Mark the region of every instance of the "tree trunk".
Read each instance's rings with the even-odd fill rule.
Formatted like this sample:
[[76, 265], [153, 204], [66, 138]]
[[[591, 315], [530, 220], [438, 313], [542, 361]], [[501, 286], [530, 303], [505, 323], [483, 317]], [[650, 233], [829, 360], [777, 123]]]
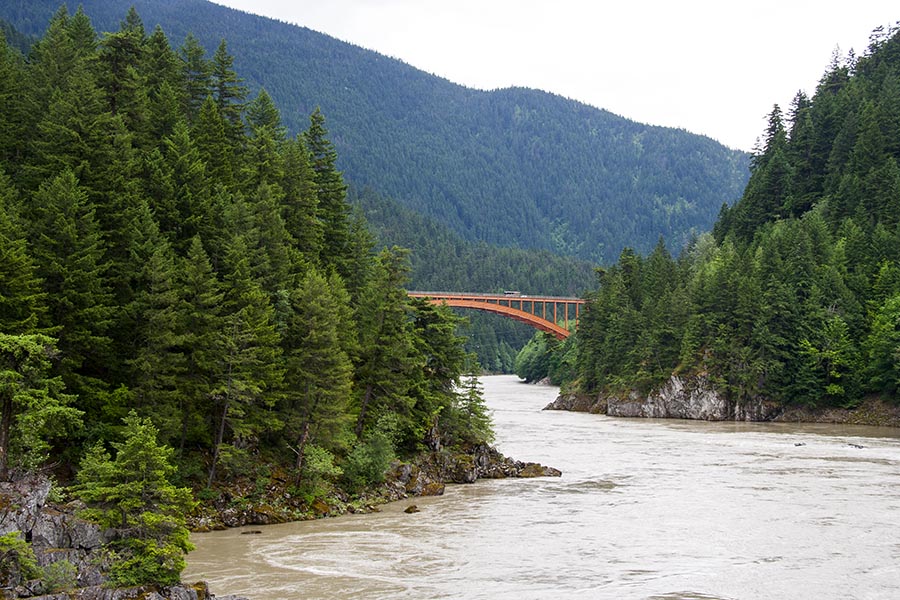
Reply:
[[6, 481], [8, 477], [8, 455], [12, 417], [12, 395], [4, 395], [2, 402], [2, 411], [0, 411], [0, 481]]
[[355, 431], [356, 436], [359, 440], [361, 437], [366, 415], [368, 405], [371, 400], [373, 392], [373, 387], [371, 383], [366, 386], [366, 390], [362, 401]]
[[207, 487], [211, 487], [214, 480], [217, 462], [220, 446], [223, 440], [229, 405], [228, 399], [226, 399], [224, 403], [214, 446], [214, 451], [212, 459], [212, 463], [210, 469]]
[[302, 469], [304, 465], [304, 448], [309, 438], [310, 430], [310, 422], [307, 420], [304, 424], [302, 432], [298, 442], [297, 453], [297, 459], [295, 464], [297, 483], [301, 480]]

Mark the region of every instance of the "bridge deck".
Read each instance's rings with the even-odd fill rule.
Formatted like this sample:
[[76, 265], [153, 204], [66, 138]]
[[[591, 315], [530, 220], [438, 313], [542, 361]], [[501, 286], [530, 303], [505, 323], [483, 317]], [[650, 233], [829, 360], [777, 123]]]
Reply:
[[564, 339], [569, 336], [570, 314], [574, 306], [574, 321], [577, 325], [580, 306], [586, 302], [581, 298], [567, 297], [527, 295], [519, 292], [502, 294], [423, 291], [409, 291], [408, 296], [418, 298], [427, 298], [436, 303], [445, 303], [450, 306], [480, 310], [497, 313], [530, 325], [553, 335], [559, 339]]

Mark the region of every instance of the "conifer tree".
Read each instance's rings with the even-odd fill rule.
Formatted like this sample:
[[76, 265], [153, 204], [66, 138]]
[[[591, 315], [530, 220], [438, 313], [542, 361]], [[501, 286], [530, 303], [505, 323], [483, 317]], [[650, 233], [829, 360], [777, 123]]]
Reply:
[[109, 109], [114, 114], [121, 114], [131, 131], [137, 133], [142, 140], [146, 138], [149, 105], [146, 83], [142, 70], [145, 63], [145, 31], [139, 17], [132, 7], [127, 18], [122, 23], [119, 32], [105, 34], [100, 43], [99, 61], [101, 65], [99, 83], [105, 91]]
[[230, 139], [236, 139], [242, 131], [241, 115], [248, 92], [247, 88], [242, 84], [242, 80], [233, 69], [234, 57], [228, 53], [226, 40], [222, 39], [213, 56], [211, 63], [211, 81], [215, 100], [224, 121]]
[[164, 155], [168, 173], [160, 173], [164, 177], [169, 176], [174, 196], [175, 219], [171, 222], [161, 220], [162, 231], [170, 235], [176, 250], [182, 251], [194, 236], [198, 234], [209, 217], [209, 182], [205, 165], [184, 121], [179, 121], [175, 126], [172, 135], [164, 139]]
[[349, 257], [349, 239], [348, 206], [346, 202], [346, 187], [341, 174], [336, 168], [337, 155], [332, 144], [327, 138], [327, 131], [324, 124], [325, 118], [318, 109], [310, 116], [310, 128], [304, 133], [307, 148], [310, 153], [317, 191], [317, 203], [318, 217], [322, 224], [323, 236], [322, 256], [325, 266], [334, 266], [340, 274], [347, 275]]
[[16, 466], [30, 470], [36, 468], [46, 459], [51, 440], [72, 433], [71, 429], [80, 424], [81, 412], [71, 406], [75, 397], [66, 394], [61, 378], [53, 375], [52, 361], [57, 354], [53, 338], [40, 334], [11, 335], [0, 331], [0, 481], [8, 481], [9, 467]]
[[46, 323], [46, 297], [42, 290], [42, 283], [37, 274], [37, 268], [27, 249], [25, 233], [19, 224], [18, 214], [13, 200], [15, 195], [10, 179], [0, 170], [0, 332], [10, 334], [36, 333], [39, 323]]
[[[104, 258], [105, 247], [91, 205], [73, 173], [68, 170], [42, 185], [34, 196], [29, 217], [31, 222], [30, 243], [47, 296], [49, 321], [43, 326], [58, 327], [58, 346], [62, 356], [62, 371], [66, 387], [79, 395], [83, 404], [93, 410], [99, 410], [97, 393], [107, 386], [103, 379], [108, 365], [110, 344], [108, 333], [112, 310], [110, 293], [104, 278], [108, 267]], [[96, 413], [88, 412], [88, 418], [97, 417]]]
[[200, 107], [204, 101], [212, 92], [211, 66], [206, 57], [206, 51], [194, 35], [190, 32], [178, 52], [182, 62], [182, 71], [186, 89], [185, 104], [188, 122], [193, 122], [199, 114]]
[[282, 148], [282, 159], [284, 178], [279, 182], [284, 194], [282, 201], [282, 210], [286, 228], [295, 241], [295, 246], [309, 264], [319, 264], [319, 257], [323, 240], [322, 224], [317, 217], [317, 197], [313, 171], [310, 165], [309, 154], [305, 148], [302, 135], [287, 141]]
[[234, 152], [230, 141], [226, 134], [226, 128], [221, 109], [209, 95], [201, 107], [198, 118], [192, 130], [192, 137], [195, 143], [199, 156], [206, 166], [207, 175], [211, 181], [229, 187], [234, 186]]
[[348, 328], [349, 298], [338, 282], [330, 282], [311, 267], [291, 295], [292, 315], [285, 332], [286, 362], [284, 412], [286, 431], [297, 457], [295, 467], [299, 477], [302, 470], [307, 444], [313, 443], [334, 450], [352, 425], [348, 409], [352, 390], [352, 364], [342, 341], [341, 330]]
[[261, 184], [276, 183], [284, 177], [282, 158], [280, 148], [286, 140], [285, 129], [281, 124], [280, 116], [273, 102], [264, 89], [261, 89], [257, 97], [247, 108], [247, 120], [250, 136], [246, 150], [247, 160], [242, 177], [246, 184], [248, 191], [252, 193], [253, 189]]
[[184, 369], [178, 371], [180, 376], [176, 385], [181, 421], [179, 431], [179, 451], [184, 452], [188, 442], [209, 446], [212, 439], [212, 429], [206, 425], [208, 416], [212, 414], [214, 391], [221, 376], [224, 347], [221, 335], [225, 326], [222, 310], [223, 295], [222, 287], [213, 270], [200, 238], [195, 236], [191, 241], [185, 258], [179, 261], [176, 271], [179, 298], [175, 313], [174, 333], [181, 339], [182, 347], [172, 347], [173, 352], [181, 352], [184, 357]]
[[403, 418], [408, 417], [413, 402], [408, 390], [415, 352], [406, 305], [406, 293], [402, 286], [406, 283], [408, 272], [407, 251], [396, 247], [389, 250], [385, 249], [376, 257], [373, 276], [360, 298], [357, 314], [359, 337], [358, 351], [354, 359], [356, 365], [355, 390], [358, 408], [355, 432], [358, 438], [362, 437], [367, 428], [372, 427], [384, 413], [393, 413]]
[[22, 56], [8, 46], [4, 36], [0, 31], [0, 105], [5, 108], [0, 113], [0, 163], [7, 169], [16, 165], [22, 160], [25, 152], [24, 143], [29, 124], [36, 116], [29, 111], [26, 97], [23, 93], [26, 87], [26, 74]]
[[113, 459], [100, 442], [92, 447], [82, 461], [77, 477], [76, 495], [89, 505], [82, 514], [105, 527], [115, 528], [119, 535], [105, 546], [111, 563], [110, 574], [113, 583], [122, 586], [134, 586], [148, 584], [171, 585], [179, 582], [181, 573], [186, 565], [184, 555], [193, 549], [186, 524], [186, 516], [194, 506], [190, 488], [178, 488], [170, 482], [177, 469], [172, 463], [173, 449], [158, 443], [158, 430], [149, 419], [141, 419], [133, 412], [124, 419], [123, 441], [113, 443], [116, 453]]
[[179, 289], [175, 267], [176, 256], [164, 238], [155, 247], [142, 268], [142, 279], [146, 282], [130, 307], [135, 314], [135, 325], [130, 329], [136, 348], [129, 355], [135, 357], [128, 362], [132, 375], [131, 382], [137, 409], [169, 432], [179, 432], [183, 415], [180, 404], [181, 391], [178, 386], [185, 376], [186, 364], [185, 351], [185, 333], [179, 320]]
[[184, 88], [185, 77], [178, 54], [173, 50], [167, 37], [158, 24], [146, 40], [143, 54], [144, 66], [139, 70], [144, 76], [151, 97], [162, 88], [164, 84], [173, 90], [180, 90]]
[[[435, 305], [424, 299], [410, 299], [413, 316], [412, 331], [414, 335], [416, 375], [411, 393], [415, 401], [405, 432], [406, 439], [402, 441], [408, 450], [417, 450], [419, 445], [429, 437], [429, 430], [440, 430], [442, 415], [451, 416], [457, 404], [457, 390], [460, 385], [460, 378], [466, 369], [468, 357], [463, 347], [464, 339], [456, 333], [461, 320], [445, 305]], [[435, 440], [430, 439], [433, 448]]]
[[222, 371], [213, 391], [217, 403], [215, 415], [216, 430], [214, 435], [212, 464], [209, 471], [208, 486], [214, 481], [219, 458], [226, 443], [226, 432], [231, 434], [227, 452], [238, 452], [255, 442], [263, 431], [279, 429], [279, 419], [270, 410], [275, 404], [284, 373], [272, 306], [266, 295], [251, 275], [246, 255], [247, 247], [241, 238], [236, 238], [227, 258], [232, 270], [225, 277], [229, 289], [225, 297], [226, 316], [221, 334], [222, 348], [221, 363]]

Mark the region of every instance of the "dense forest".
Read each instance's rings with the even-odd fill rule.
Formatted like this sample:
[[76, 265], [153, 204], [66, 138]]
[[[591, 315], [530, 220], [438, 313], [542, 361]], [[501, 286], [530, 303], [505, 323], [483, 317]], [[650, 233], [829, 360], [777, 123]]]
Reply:
[[[217, 483], [278, 467], [290, 475], [295, 493], [312, 501], [336, 484], [352, 494], [380, 480], [390, 460], [425, 450], [490, 441], [490, 422], [475, 384], [461, 385], [476, 367], [456, 330], [460, 319], [446, 308], [407, 298], [408, 252], [395, 247], [378, 252], [363, 218], [351, 208], [321, 111], [313, 111], [303, 132], [290, 137], [270, 96], [263, 90], [251, 98], [224, 40], [210, 57], [192, 35], [175, 49], [159, 27], [148, 31], [135, 10], [128, 11], [115, 31], [98, 35], [86, 13], [61, 8], [26, 56], [0, 39], [0, 317], [0, 481], [43, 464], [90, 506], [97, 521], [131, 532], [116, 542], [114, 580], [125, 584], [176, 579], [188, 545], [183, 520], [192, 503], [187, 484], [213, 498]], [[18, 542], [0, 535], [0, 546]]]
[[[710, 230], [722, 203], [738, 200], [748, 177], [748, 154], [727, 149], [710, 139], [680, 130], [649, 126], [548, 93], [520, 88], [488, 91], [468, 89], [379, 54], [297, 26], [243, 13], [201, 0], [69, 0], [70, 13], [81, 3], [100, 31], [115, 30], [122, 16], [132, 4], [148, 23], [160, 23], [170, 39], [181, 41], [191, 32], [210, 55], [224, 37], [251, 92], [264, 88], [280, 108], [289, 134], [305, 130], [307, 117], [318, 107], [328, 116], [331, 138], [339, 156], [337, 165], [353, 187], [370, 187], [423, 215], [430, 216], [466, 240], [504, 246], [540, 249], [605, 264], [613, 262], [626, 244], [645, 255], [662, 234], [672, 251], [680, 249], [692, 234]], [[62, 0], [13, 0], [0, 3], [0, 16], [28, 35], [39, 36]]]
[[599, 287], [590, 296], [577, 337], [560, 348], [536, 338], [519, 358], [519, 370], [532, 378], [549, 373], [583, 391], [649, 390], [675, 373], [706, 373], [735, 404], [761, 397], [787, 405], [853, 407], [871, 393], [897, 402], [900, 397], [900, 92], [900, 34], [895, 30], [877, 29], [864, 56], [835, 57], [811, 97], [800, 91], [786, 114], [775, 105], [762, 142], [752, 159], [752, 175], [741, 200], [730, 208], [724, 205], [712, 233], [699, 236], [677, 259], [660, 243], [646, 258], [626, 247], [616, 264], [599, 272]]

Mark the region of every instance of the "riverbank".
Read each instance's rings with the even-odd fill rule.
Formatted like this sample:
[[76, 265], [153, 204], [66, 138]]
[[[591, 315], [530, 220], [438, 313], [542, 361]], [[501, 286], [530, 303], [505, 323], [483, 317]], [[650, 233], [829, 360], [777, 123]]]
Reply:
[[[115, 589], [109, 588], [105, 573], [109, 566], [103, 547], [117, 534], [76, 516], [83, 505], [78, 502], [54, 502], [51, 480], [37, 476], [29, 476], [0, 484], [0, 535], [16, 531], [33, 554], [36, 569], [19, 568], [19, 552], [0, 555], [0, 598], [25, 598], [36, 600], [241, 600], [241, 596], [215, 596], [204, 582], [166, 586], [145, 586]], [[471, 483], [479, 479], [557, 477], [561, 475], [558, 469], [507, 458], [490, 446], [480, 445], [463, 452], [430, 452], [409, 463], [395, 463], [382, 484], [353, 499], [341, 489], [326, 497], [311, 500], [292, 496], [286, 475], [276, 472], [263, 487], [258, 482], [237, 482], [220, 489], [215, 499], [206, 503], [189, 521], [196, 532], [248, 525], [264, 525], [377, 510], [378, 505], [411, 497], [443, 495], [446, 483]]]
[[900, 427], [900, 406], [890, 404], [877, 397], [866, 398], [856, 407], [849, 409], [826, 407], [786, 407], [763, 398], [755, 398], [742, 404], [737, 404], [720, 394], [705, 376], [673, 376], [663, 385], [645, 395], [635, 391], [613, 393], [587, 394], [568, 393], [559, 395], [545, 410], [562, 410], [620, 417], [665, 418], [716, 421], [802, 422], [895, 427]]
[[200, 532], [250, 525], [265, 525], [374, 511], [379, 505], [413, 497], [443, 495], [446, 485], [472, 483], [479, 479], [558, 477], [562, 473], [554, 468], [531, 462], [524, 462], [508, 458], [489, 445], [479, 445], [463, 451], [440, 451], [425, 453], [410, 462], [394, 462], [383, 483], [354, 496], [339, 488], [334, 488], [323, 497], [308, 498], [296, 494], [291, 476], [284, 472], [277, 471], [261, 486], [259, 481], [235, 481], [218, 489], [215, 498], [206, 501], [188, 523], [191, 531]]

